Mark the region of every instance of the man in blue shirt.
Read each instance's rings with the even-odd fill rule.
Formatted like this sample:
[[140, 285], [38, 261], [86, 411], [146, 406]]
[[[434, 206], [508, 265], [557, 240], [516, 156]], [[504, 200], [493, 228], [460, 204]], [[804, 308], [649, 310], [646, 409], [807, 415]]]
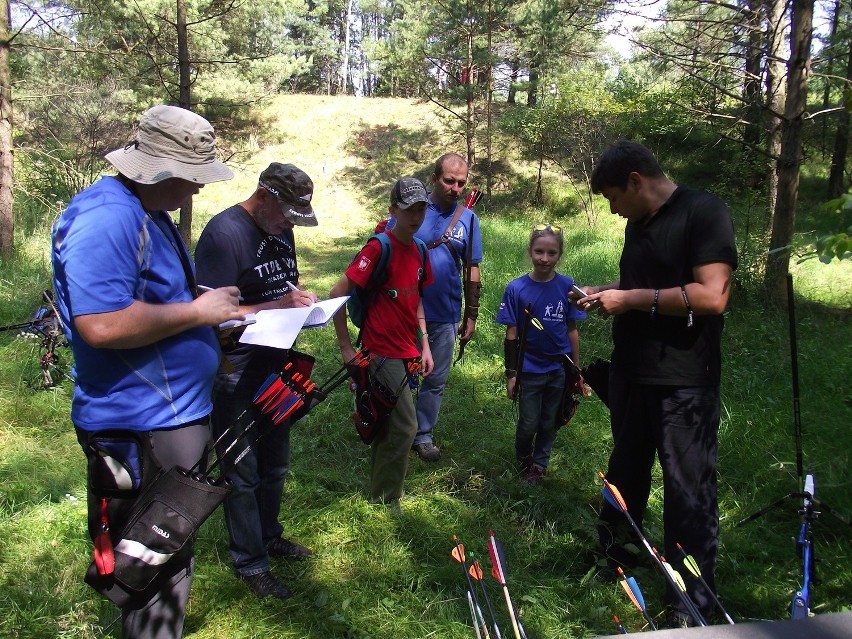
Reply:
[[[211, 389], [221, 356], [215, 329], [223, 321], [245, 318], [238, 308], [239, 289], [229, 286], [197, 296], [193, 266], [185, 245], [167, 212], [179, 208], [205, 184], [230, 179], [234, 174], [215, 157], [215, 136], [209, 121], [187, 110], [163, 105], [151, 108], [141, 117], [135, 141], [105, 156], [120, 174], [102, 179], [73, 198], [55, 224], [52, 233], [52, 257], [57, 305], [75, 360], [75, 384], [71, 416], [80, 443], [88, 459], [89, 532], [96, 546], [95, 574], [91, 570], [86, 580], [104, 594], [113, 588], [109, 562], [97, 560], [111, 554], [132, 508], [159, 466], [166, 471], [177, 465], [190, 469], [204, 454], [210, 434]], [[192, 573], [191, 559], [166, 564], [153, 592], [122, 605], [123, 637], [170, 638], [181, 636]]]
[[[440, 460], [440, 451], [433, 441], [433, 430], [438, 418], [445, 386], [449, 375], [457, 334], [465, 342], [471, 339], [474, 333], [478, 314], [482, 244], [478, 217], [459, 200], [468, 180], [468, 164], [459, 154], [450, 153], [442, 156], [437, 160], [431, 180], [433, 189], [429, 196], [425, 220], [415, 235], [427, 243], [434, 277], [434, 284], [424, 290], [423, 303], [429, 342], [434, 361], [434, 368], [431, 375], [423, 379], [416, 405], [418, 428], [414, 441], [413, 448], [420, 458], [426, 461]], [[465, 317], [461, 317], [463, 295], [465, 299]]]

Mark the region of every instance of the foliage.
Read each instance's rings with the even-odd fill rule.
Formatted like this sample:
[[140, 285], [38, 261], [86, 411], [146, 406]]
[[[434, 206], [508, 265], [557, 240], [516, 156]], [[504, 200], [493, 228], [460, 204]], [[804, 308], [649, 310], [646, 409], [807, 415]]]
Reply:
[[[524, 159], [539, 162], [546, 162], [567, 178], [591, 225], [597, 221], [589, 180], [597, 154], [612, 140], [620, 137], [619, 123], [620, 107], [612, 101], [612, 96], [598, 82], [593, 68], [585, 72], [563, 77], [556, 84], [559, 93], [533, 108], [522, 108], [506, 111], [500, 123], [505, 132], [515, 137], [522, 150]], [[540, 203], [542, 193], [541, 178], [539, 174], [535, 200]]]
[[[821, 262], [828, 264], [834, 259], [842, 260], [852, 258], [852, 224], [845, 231], [820, 236], [815, 243], [815, 251]], [[824, 209], [836, 219], [839, 224], [842, 219], [849, 220], [852, 215], [852, 190], [838, 198], [824, 204]]]

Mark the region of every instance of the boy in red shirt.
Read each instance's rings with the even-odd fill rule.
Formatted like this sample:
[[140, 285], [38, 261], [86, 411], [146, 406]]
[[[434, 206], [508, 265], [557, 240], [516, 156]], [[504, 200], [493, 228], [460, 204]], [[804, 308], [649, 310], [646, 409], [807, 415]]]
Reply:
[[[421, 286], [432, 284], [432, 275], [428, 259], [424, 262], [413, 236], [424, 220], [428, 195], [422, 182], [412, 177], [398, 179], [391, 192], [389, 212], [395, 219], [394, 229], [384, 232], [390, 237], [391, 253], [384, 282], [371, 294], [361, 334], [364, 349], [373, 355], [370, 372], [383, 385], [399, 396], [384, 427], [380, 429], [372, 443], [370, 490], [370, 501], [396, 507], [402, 494], [409, 454], [417, 429], [416, 413], [411, 393], [405, 391], [410, 373], [408, 363], [419, 358], [423, 377], [429, 375], [433, 367], [421, 296]], [[367, 288], [382, 250], [379, 242], [371, 238], [354, 259], [344, 274], [331, 290], [330, 298], [350, 294], [355, 286]], [[334, 317], [335, 328], [344, 363], [349, 362], [355, 355], [348, 329], [345, 305]]]

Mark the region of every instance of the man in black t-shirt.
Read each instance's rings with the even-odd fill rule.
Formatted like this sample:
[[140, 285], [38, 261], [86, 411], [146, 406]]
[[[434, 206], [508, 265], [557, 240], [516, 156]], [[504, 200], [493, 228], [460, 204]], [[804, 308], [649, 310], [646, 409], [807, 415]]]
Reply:
[[[257, 189], [248, 199], [223, 211], [210, 220], [199, 238], [195, 254], [198, 284], [214, 287], [237, 285], [243, 296], [239, 309], [244, 313], [253, 313], [266, 309], [310, 306], [317, 299], [314, 294], [300, 289], [293, 226], [317, 226], [317, 221], [311, 205], [313, 183], [305, 173], [291, 164], [272, 163], [261, 173]], [[224, 504], [225, 519], [229, 531], [231, 555], [238, 575], [259, 597], [290, 598], [291, 592], [270, 571], [269, 556], [301, 558], [312, 554], [307, 548], [282, 537], [283, 528], [278, 518], [285, 479], [290, 462], [289, 421], [275, 427], [266, 416], [258, 416], [251, 441], [263, 440], [234, 466], [230, 464], [246, 445], [245, 440], [230, 452], [226, 460], [226, 476], [234, 486]], [[214, 388], [213, 435], [216, 439], [250, 406], [257, 390], [270, 374], [280, 372], [287, 361], [288, 351], [274, 348], [237, 344], [226, 355], [232, 371], [219, 373]], [[217, 453], [222, 454], [232, 439], [227, 437]]]
[[[607, 479], [621, 491], [631, 515], [641, 527], [649, 496], [654, 458], [657, 454], [663, 473], [665, 554], [673, 559], [678, 556], [677, 543], [696, 558], [707, 583], [713, 589], [718, 543], [719, 521], [716, 482], [717, 439], [720, 416], [721, 331], [737, 257], [732, 222], [724, 202], [712, 195], [677, 185], [666, 177], [652, 152], [634, 141], [621, 141], [610, 147], [599, 159], [592, 175], [592, 189], [609, 200], [611, 211], [627, 219], [618, 280], [608, 285], [585, 287], [588, 296], [576, 301], [580, 308], [613, 317], [613, 351], [608, 390], [614, 446], [608, 465]], [[625, 524], [623, 514], [605, 502], [600, 515], [599, 535], [611, 565], [630, 560], [618, 543], [619, 529]], [[712, 597], [700, 584], [690, 583], [687, 591], [705, 618], [714, 608]], [[695, 624], [673, 591], [667, 591], [666, 598], [673, 608], [673, 622]]]

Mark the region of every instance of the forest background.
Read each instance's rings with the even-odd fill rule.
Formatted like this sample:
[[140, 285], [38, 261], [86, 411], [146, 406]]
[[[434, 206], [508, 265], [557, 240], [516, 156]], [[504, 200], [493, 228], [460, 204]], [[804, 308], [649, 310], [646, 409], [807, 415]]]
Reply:
[[[605, 468], [610, 443], [607, 414], [597, 399], [588, 400], [557, 445], [551, 472], [540, 491], [519, 484], [512, 468], [513, 412], [501, 382], [500, 330], [492, 320], [504, 284], [529, 268], [524, 248], [531, 223], [553, 221], [568, 229], [562, 270], [586, 284], [615, 278], [623, 225], [589, 189], [588, 177], [597, 154], [613, 139], [633, 136], [655, 149], [672, 178], [723, 196], [732, 210], [741, 260], [726, 326], [720, 464], [723, 546], [718, 575], [720, 596], [738, 620], [783, 618], [802, 575], [793, 540], [800, 521], [793, 500], [741, 529], [735, 523], [783, 494], [799, 490], [793, 424], [785, 275], [792, 272], [796, 295], [804, 462], [816, 475], [819, 496], [841, 515], [852, 513], [849, 312], [852, 302], [848, 145], [852, 67], [850, 2], [577, 2], [558, 0], [443, 2], [355, 0], [305, 3], [291, 0], [0, 2], [0, 124], [0, 325], [27, 321], [50, 283], [49, 227], [72, 195], [104, 173], [103, 154], [132, 140], [131, 126], [145, 108], [160, 101], [188, 106], [214, 122], [222, 156], [238, 174], [232, 182], [208, 186], [177, 218], [190, 245], [210, 216], [251, 193], [258, 173], [272, 160], [294, 162], [315, 178], [321, 227], [298, 236], [305, 282], [320, 294], [328, 290], [386, 208], [387, 190], [397, 176], [412, 173], [427, 181], [436, 156], [451, 149], [468, 157], [472, 183], [487, 193], [479, 206], [486, 243], [483, 314], [475, 341], [453, 373], [438, 436], [447, 458], [435, 467], [412, 463], [401, 517], [378, 511], [362, 498], [368, 455], [350, 428], [350, 399], [340, 390], [294, 431], [294, 462], [285, 497], [285, 526], [318, 554], [310, 563], [276, 566], [298, 595], [286, 603], [252, 599], [229, 572], [224, 525], [218, 512], [202, 530], [187, 629], [188, 637], [470, 637], [462, 577], [449, 556], [453, 532], [482, 557], [489, 528], [507, 545], [511, 589], [531, 637], [593, 636], [613, 632], [613, 612], [638, 631], [643, 625], [615, 584], [602, 580], [594, 555], [594, 511], [600, 503], [595, 471]], [[16, 637], [102, 637], [115, 613], [80, 582], [89, 551], [85, 533], [83, 460], [69, 424], [68, 350], [49, 390], [41, 388], [40, 343], [8, 331], [0, 336], [0, 635]], [[849, 527], [826, 513], [817, 522], [815, 541], [821, 581], [814, 594], [817, 614], [850, 609]], [[607, 29], [631, 13], [652, 17], [630, 37], [634, 54], [626, 60], [606, 43]], [[336, 350], [330, 331], [309, 331], [299, 343], [318, 358], [318, 377], [334, 371]], [[593, 317], [580, 328], [585, 360], [609, 355], [608, 323]], [[654, 615], [662, 615], [660, 575], [644, 568], [636, 572]], [[660, 491], [654, 491], [648, 536], [661, 543]], [[496, 606], [501, 594], [488, 583]]]

